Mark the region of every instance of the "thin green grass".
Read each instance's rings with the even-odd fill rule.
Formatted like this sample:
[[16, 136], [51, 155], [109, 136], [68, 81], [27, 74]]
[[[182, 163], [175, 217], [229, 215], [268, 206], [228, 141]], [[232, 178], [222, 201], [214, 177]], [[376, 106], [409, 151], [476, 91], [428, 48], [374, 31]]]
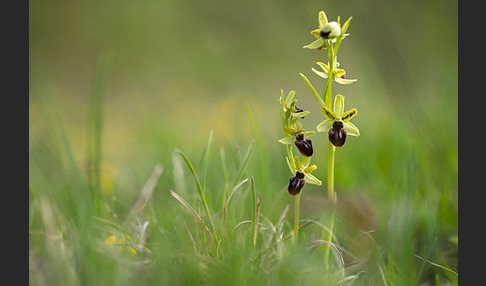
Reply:
[[[455, 282], [451, 275], [457, 277], [457, 271], [453, 266], [436, 263], [440, 248], [436, 245], [426, 250], [427, 242], [416, 245], [413, 222], [404, 225], [404, 232], [386, 233], [386, 227], [378, 228], [379, 233], [365, 236], [372, 242], [371, 253], [363, 256], [348, 248], [350, 241], [345, 228], [338, 229], [332, 246], [334, 262], [333, 271], [327, 272], [321, 257], [316, 250], [328, 243], [319, 239], [323, 226], [313, 220], [309, 220], [305, 210], [302, 215], [299, 243], [294, 246], [291, 240], [293, 229], [292, 216], [288, 216], [290, 200], [278, 203], [272, 208], [280, 207], [279, 215], [274, 218], [266, 215], [272, 202], [263, 200], [259, 193], [271, 191], [258, 188], [254, 177], [244, 178], [243, 173], [253, 173], [255, 169], [248, 169], [252, 149], [255, 143], [251, 142], [237, 168], [230, 169], [226, 175], [215, 174], [216, 165], [209, 155], [206, 162], [195, 169], [188, 157], [179, 151], [178, 157], [182, 158], [187, 173], [178, 173], [177, 180], [194, 181], [194, 188], [186, 182], [187, 192], [184, 197], [176, 190], [169, 189], [160, 169], [153, 174], [146, 174], [147, 182], [134, 202], [124, 202], [128, 210], [126, 217], [115, 218], [107, 212], [99, 217], [93, 209], [82, 209], [77, 211], [96, 218], [88, 228], [81, 228], [70, 222], [77, 217], [64, 213], [53, 205], [62, 205], [62, 200], [41, 196], [41, 200], [30, 200], [31, 280], [35, 284], [69, 282], [73, 285], [102, 282], [106, 285], [126, 285], [133, 284], [156, 285], [160, 283], [174, 285], [198, 284], [229, 285], [294, 285], [300, 283], [314, 285], [323, 281], [344, 285], [414, 285], [422, 282], [432, 273], [432, 278], [444, 285]], [[208, 189], [223, 189], [226, 176], [234, 178], [230, 182], [236, 182], [231, 188], [221, 209], [217, 208], [219, 199], [208, 196]], [[104, 241], [111, 235], [119, 236], [123, 233], [132, 236], [132, 243], [109, 248]], [[204, 174], [205, 167], [207, 179], [217, 175], [221, 180], [207, 180], [204, 188], [197, 174]], [[193, 200], [189, 193], [199, 194], [199, 200]], [[129, 247], [136, 249], [137, 254], [130, 254]], [[217, 237], [220, 243], [208, 243]], [[146, 227], [143, 233], [139, 227], [145, 223]], [[400, 208], [395, 218], [390, 219], [400, 219]], [[164, 166], [171, 166], [171, 162], [162, 162]], [[45, 277], [40, 273], [51, 273]]]

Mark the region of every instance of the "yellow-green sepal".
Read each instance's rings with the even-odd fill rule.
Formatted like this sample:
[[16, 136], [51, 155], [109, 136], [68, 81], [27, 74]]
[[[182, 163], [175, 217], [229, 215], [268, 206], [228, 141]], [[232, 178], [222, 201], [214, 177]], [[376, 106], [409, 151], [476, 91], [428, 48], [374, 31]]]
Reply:
[[308, 173], [304, 173], [304, 177], [306, 182], [314, 185], [321, 186], [323, 182], [318, 179], [313, 175]]
[[295, 117], [300, 118], [304, 117], [310, 114], [310, 111], [305, 111], [301, 112], [291, 112], [291, 115]]
[[317, 132], [311, 131], [306, 131], [304, 132], [303, 133], [304, 137], [307, 138], [311, 137], [317, 134], [315, 133]]
[[341, 114], [343, 113], [344, 109], [344, 96], [340, 95], [342, 94], [338, 94], [335, 96], [334, 105], [334, 110], [336, 115], [335, 117], [339, 116], [342, 117]]
[[320, 11], [318, 14], [318, 20], [319, 28], [321, 28], [328, 23], [328, 20], [326, 15], [324, 11]]
[[290, 108], [291, 105], [295, 96], [295, 91], [291, 90], [287, 96], [285, 100], [286, 107], [289, 108]]
[[344, 125], [344, 129], [347, 130], [347, 135], [356, 136], [360, 136], [359, 130], [358, 129], [353, 123], [349, 122], [344, 122], [343, 125]]
[[352, 118], [358, 113], [357, 109], [353, 108], [355, 109], [352, 109], [343, 113], [340, 115], [341, 119], [345, 122], [347, 122]]
[[316, 62], [316, 64], [320, 66], [327, 75], [329, 72], [329, 66], [327, 64], [320, 62]]
[[338, 116], [337, 114], [326, 106], [322, 106], [321, 109], [321, 111], [327, 119], [331, 121], [335, 120]]
[[307, 45], [303, 46], [303, 48], [312, 49], [316, 49], [321, 48], [324, 44], [324, 39], [323, 39], [319, 37], [319, 38], [314, 41], [311, 43]]
[[310, 32], [312, 36], [313, 35], [316, 39], [319, 38], [320, 38], [320, 29], [316, 29], [314, 30], [313, 30]]
[[340, 77], [335, 77], [335, 81], [340, 84], [345, 85], [345, 84], [349, 84], [353, 83], [357, 81], [357, 79], [344, 79]]
[[328, 76], [328, 73], [322, 72], [317, 70], [313, 68], [310, 69], [317, 75], [325, 79], [328, 78], [329, 74]]
[[304, 169], [305, 174], [306, 173], [311, 173], [318, 168], [317, 167], [316, 165], [312, 165], [307, 167]]
[[349, 79], [341, 78], [346, 74], [345, 70], [336, 68], [334, 72], [334, 79], [337, 83], [342, 84], [350, 84], [357, 81], [357, 79]]
[[316, 130], [319, 132], [328, 132], [332, 127], [334, 121], [332, 120], [324, 120], [319, 124], [317, 125]]
[[295, 139], [295, 137], [293, 136], [287, 136], [277, 141], [280, 142], [281, 144], [288, 145], [292, 145], [294, 143]]

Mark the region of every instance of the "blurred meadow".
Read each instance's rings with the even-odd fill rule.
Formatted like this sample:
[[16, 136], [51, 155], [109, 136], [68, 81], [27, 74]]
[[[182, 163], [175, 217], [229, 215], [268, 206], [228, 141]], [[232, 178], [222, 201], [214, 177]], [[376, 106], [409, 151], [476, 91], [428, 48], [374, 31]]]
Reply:
[[[162, 0], [126, 1], [73, 1], [29, 0], [29, 279], [32, 285], [337, 285], [339, 278], [342, 285], [458, 285], [458, 28], [457, 1], [280, 1]], [[291, 175], [285, 160], [286, 148], [277, 141], [284, 136], [279, 118], [279, 95], [295, 89], [299, 107], [312, 112], [301, 121], [309, 131], [324, 119], [319, 107], [299, 73], [303, 73], [321, 93], [324, 81], [311, 71], [317, 61], [326, 61], [325, 52], [301, 48], [315, 39], [309, 32], [317, 27], [317, 14], [323, 9], [330, 20], [353, 18], [340, 49], [339, 61], [349, 78], [358, 78], [357, 84], [333, 86], [333, 94], [340, 93], [346, 97], [346, 110], [357, 107], [359, 114], [352, 119], [362, 136], [348, 138], [346, 145], [336, 150], [335, 187], [339, 199], [336, 233], [345, 264], [336, 263], [336, 273], [326, 269], [311, 246], [326, 216], [327, 136], [321, 133], [312, 138], [314, 145], [313, 163], [319, 167], [312, 173], [323, 181], [323, 186], [306, 185], [303, 191], [300, 218], [317, 222], [303, 228], [297, 247], [284, 238], [292, 231], [293, 198], [285, 191]], [[193, 165], [222, 242], [214, 246], [204, 228], [210, 220], [201, 201], [198, 185], [187, 163]], [[258, 229], [256, 244], [250, 239], [255, 223]], [[224, 205], [233, 190], [231, 201]]]

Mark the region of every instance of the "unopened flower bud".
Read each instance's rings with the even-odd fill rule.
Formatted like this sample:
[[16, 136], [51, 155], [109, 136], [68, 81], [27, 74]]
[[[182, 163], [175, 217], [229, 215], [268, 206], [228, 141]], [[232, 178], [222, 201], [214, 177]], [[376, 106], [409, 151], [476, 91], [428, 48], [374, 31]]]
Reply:
[[322, 27], [319, 32], [320, 36], [325, 39], [332, 39], [337, 37], [341, 35], [341, 29], [338, 23], [334, 21], [328, 23], [323, 26]]
[[[299, 108], [296, 106], [295, 107], [295, 113], [300, 113], [304, 111], [303, 109]], [[304, 119], [306, 117], [301, 117], [301, 119]]]

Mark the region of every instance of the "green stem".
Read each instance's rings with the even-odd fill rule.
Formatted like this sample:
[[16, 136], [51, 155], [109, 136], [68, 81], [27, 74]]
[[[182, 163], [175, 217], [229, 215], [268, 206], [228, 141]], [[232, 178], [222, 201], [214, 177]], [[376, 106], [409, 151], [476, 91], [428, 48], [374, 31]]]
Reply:
[[334, 187], [334, 171], [335, 151], [335, 146], [330, 142], [329, 141], [328, 160], [328, 180], [327, 184], [328, 186], [328, 199], [330, 199], [333, 203], [335, 202]]
[[330, 40], [325, 40], [328, 53], [328, 55], [329, 77], [327, 79], [324, 92], [325, 92], [324, 97], [325, 102], [328, 108], [332, 109], [332, 85], [334, 74], [334, 64], [335, 56], [332, 41]]
[[[335, 146], [329, 141], [328, 154], [328, 165], [327, 188], [328, 198], [332, 203], [333, 208], [330, 216], [329, 223], [329, 231], [323, 234], [323, 238], [325, 241], [332, 242], [332, 239], [334, 230], [335, 212], [337, 200], [334, 190], [334, 174], [335, 152]], [[332, 84], [334, 72], [334, 62], [336, 58], [331, 40], [326, 40], [326, 43], [328, 54], [329, 76], [326, 82], [325, 92], [324, 96], [326, 104], [329, 108], [333, 108], [332, 103]], [[329, 265], [329, 258], [331, 247], [330, 245], [326, 244], [325, 247], [324, 259], [325, 263]]]
[[292, 145], [288, 144], [290, 145], [287, 145], [287, 151], [289, 160], [292, 165], [295, 165], [294, 160], [292, 149]]
[[300, 203], [300, 199], [301, 193], [300, 193], [295, 196], [294, 219], [294, 243], [297, 243], [298, 239], [299, 225]]
[[[337, 198], [334, 189], [334, 173], [335, 151], [335, 146], [329, 142], [328, 165], [328, 179], [327, 183], [328, 191], [328, 198], [332, 203], [332, 210], [329, 221], [329, 231], [322, 236], [325, 241], [332, 242], [332, 240], [334, 229], [335, 215], [337, 202]], [[329, 257], [331, 246], [326, 244], [324, 258], [325, 263], [329, 263]]]

